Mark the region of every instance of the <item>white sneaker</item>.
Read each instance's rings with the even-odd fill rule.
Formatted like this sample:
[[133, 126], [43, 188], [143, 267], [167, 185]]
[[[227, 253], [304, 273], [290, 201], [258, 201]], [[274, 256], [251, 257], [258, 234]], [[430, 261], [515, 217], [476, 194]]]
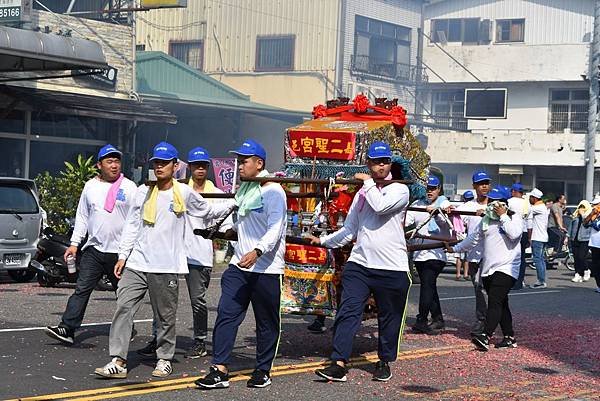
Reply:
[[570, 280], [575, 283], [579, 283], [583, 282], [583, 277], [577, 273], [576, 273], [572, 279]]
[[600, 293], [600, 287], [598, 287], [595, 291], [595, 292]]
[[114, 357], [111, 362], [100, 368], [95, 369], [94, 373], [101, 376], [105, 378], [127, 378], [127, 370], [126, 365], [120, 366], [116, 361], [120, 358]]
[[591, 276], [591, 271], [588, 269], [584, 271], [583, 281], [585, 282], [589, 281], [589, 280]]
[[545, 283], [541, 283], [538, 281], [537, 281], [528, 287], [535, 289], [540, 289], [547, 288], [547, 284]]
[[170, 361], [162, 359], [159, 359], [157, 363], [155, 368], [152, 373], [152, 376], [157, 377], [165, 377], [169, 376], [172, 372], [172, 366]]

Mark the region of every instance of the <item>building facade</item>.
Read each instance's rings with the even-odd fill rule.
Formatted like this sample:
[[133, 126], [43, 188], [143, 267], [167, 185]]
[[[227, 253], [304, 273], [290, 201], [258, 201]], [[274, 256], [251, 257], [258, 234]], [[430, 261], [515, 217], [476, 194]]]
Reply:
[[453, 1], [433, 1], [425, 8], [423, 61], [428, 67], [429, 82], [423, 94], [423, 103], [428, 107], [429, 121], [448, 128], [424, 129], [421, 135], [434, 164], [445, 172], [449, 190], [463, 191], [471, 187], [470, 178], [474, 168], [485, 168], [498, 183], [506, 185], [519, 180], [529, 188], [536, 186], [548, 194], [565, 193], [575, 203], [585, 196], [585, 146], [590, 98], [589, 65], [594, 19], [594, 0], [510, 0], [493, 2], [482, 0], [458, 0]]

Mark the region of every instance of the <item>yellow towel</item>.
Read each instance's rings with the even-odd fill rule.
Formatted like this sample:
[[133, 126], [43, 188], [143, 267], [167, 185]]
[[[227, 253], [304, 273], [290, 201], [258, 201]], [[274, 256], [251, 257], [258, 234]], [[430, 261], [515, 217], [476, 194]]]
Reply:
[[[159, 190], [157, 185], [154, 185], [151, 190], [150, 196], [148, 197], [143, 206], [143, 221], [148, 224], [152, 225], [155, 223], [157, 210], [156, 209], [157, 201]], [[185, 204], [184, 200], [181, 194], [180, 184], [177, 180], [173, 179], [173, 212], [177, 214], [183, 213], [186, 211]]]
[[[203, 193], [215, 193], [217, 188], [216, 187], [214, 183], [210, 180], [207, 179], [205, 182], [204, 186], [204, 190]], [[190, 178], [188, 184], [193, 190], [194, 187], [194, 182], [192, 178]]]

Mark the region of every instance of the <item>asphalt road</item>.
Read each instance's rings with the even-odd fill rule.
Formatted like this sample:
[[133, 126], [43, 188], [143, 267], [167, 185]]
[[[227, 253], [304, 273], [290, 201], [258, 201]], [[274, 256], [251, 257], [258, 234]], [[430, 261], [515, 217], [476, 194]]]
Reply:
[[[6, 274], [0, 274], [0, 363], [3, 373], [0, 377], [0, 399], [37, 399], [99, 400], [117, 398], [136, 400], [242, 400], [259, 398], [263, 400], [355, 400], [376, 399], [399, 400], [600, 400], [600, 294], [593, 292], [594, 282], [575, 284], [569, 281], [573, 273], [565, 270], [549, 271], [549, 288], [544, 290], [523, 290], [510, 295], [519, 348], [510, 350], [494, 350], [481, 354], [470, 345], [468, 331], [474, 312], [471, 282], [456, 281], [450, 268], [439, 278], [439, 291], [447, 327], [444, 335], [434, 336], [416, 335], [407, 329], [398, 361], [393, 364], [393, 379], [387, 383], [371, 382], [372, 363], [377, 351], [377, 320], [365, 321], [355, 340], [355, 358], [348, 382], [343, 384], [322, 382], [312, 373], [330, 353], [331, 333], [311, 334], [305, 328], [313, 318], [288, 315], [284, 317], [282, 338], [273, 374], [273, 386], [260, 390], [245, 388], [246, 376], [253, 367], [255, 336], [254, 320], [250, 311], [239, 331], [231, 369], [236, 373], [228, 390], [199, 391], [193, 384], [195, 378], [205, 373], [210, 363], [210, 357], [193, 360], [183, 358], [184, 351], [191, 343], [191, 311], [184, 280], [181, 284], [176, 361], [172, 377], [162, 380], [149, 378], [155, 361], [130, 353], [128, 378], [124, 380], [100, 380], [93, 373], [93, 369], [108, 362], [108, 331], [115, 303], [113, 293], [95, 292], [89, 304], [83, 328], [77, 333], [75, 346], [66, 347], [44, 335], [43, 326], [57, 324], [73, 287], [41, 288], [35, 282], [24, 284], [12, 283]], [[139, 333], [130, 345], [132, 351], [144, 346], [150, 335], [151, 308], [147, 301], [138, 313], [136, 327]], [[214, 320], [220, 290], [219, 281], [222, 268], [215, 268], [209, 292], [210, 326]], [[420, 286], [414, 285], [410, 292], [408, 324], [414, 323]], [[533, 283], [535, 271], [529, 270], [527, 280]]]

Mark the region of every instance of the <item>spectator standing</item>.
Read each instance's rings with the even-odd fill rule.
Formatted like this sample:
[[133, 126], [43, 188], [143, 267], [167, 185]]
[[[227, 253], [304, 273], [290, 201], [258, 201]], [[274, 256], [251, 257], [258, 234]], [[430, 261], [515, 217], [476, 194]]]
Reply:
[[542, 198], [544, 193], [535, 187], [530, 194], [529, 202], [531, 206], [528, 218], [528, 236], [532, 251], [533, 262], [536, 269], [537, 277], [537, 281], [530, 286], [530, 288], [539, 289], [547, 287], [546, 278], [546, 272], [545, 249], [548, 242], [548, 220], [549, 210]]

